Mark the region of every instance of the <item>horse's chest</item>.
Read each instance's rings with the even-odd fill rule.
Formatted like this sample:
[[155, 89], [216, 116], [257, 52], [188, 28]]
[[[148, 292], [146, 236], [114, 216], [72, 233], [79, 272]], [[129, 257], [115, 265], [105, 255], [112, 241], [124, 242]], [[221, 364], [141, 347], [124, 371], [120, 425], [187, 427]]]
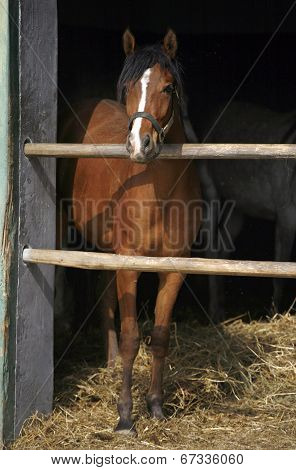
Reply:
[[165, 213], [165, 204], [161, 201], [145, 199], [133, 199], [126, 198], [118, 203], [114, 209], [113, 220], [113, 242], [115, 251], [130, 251], [134, 253], [144, 254], [156, 252], [160, 249], [163, 233]]

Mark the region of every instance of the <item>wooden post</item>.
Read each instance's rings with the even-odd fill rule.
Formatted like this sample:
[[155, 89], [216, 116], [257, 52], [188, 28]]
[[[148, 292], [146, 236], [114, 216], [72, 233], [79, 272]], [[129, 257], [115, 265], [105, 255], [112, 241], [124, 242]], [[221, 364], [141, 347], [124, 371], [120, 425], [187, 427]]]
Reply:
[[[168, 144], [164, 145], [158, 159], [259, 159], [277, 159], [296, 158], [296, 144], [232, 144]], [[41, 156], [52, 158], [104, 158], [108, 157], [115, 158], [129, 158], [125, 145], [119, 144], [57, 144], [51, 143], [47, 144], [33, 143], [29, 143], [25, 145], [25, 155], [31, 159]]]
[[57, 11], [56, 0], [18, 0], [11, 3], [11, 96], [13, 107], [11, 130], [13, 149], [13, 211], [9, 231], [12, 238], [12, 265], [9, 282], [10, 288], [9, 305], [8, 386], [4, 428], [5, 440], [11, 440], [18, 434], [25, 419], [36, 412], [48, 413], [52, 410], [53, 388], [53, 313], [54, 291], [54, 266], [28, 266], [23, 263], [23, 246], [30, 245], [55, 248], [55, 160], [36, 159], [30, 162], [24, 155], [24, 144], [27, 140], [46, 142], [56, 142], [57, 70]]
[[218, 259], [167, 257], [128, 256], [116, 254], [71, 251], [57, 250], [50, 250], [26, 248], [23, 253], [23, 259], [25, 263], [45, 264], [84, 269], [105, 270], [131, 270], [147, 272], [180, 272], [186, 274], [208, 274], [238, 276], [292, 278], [296, 278], [296, 263], [288, 262], [256, 261], [246, 261]]
[[[5, 219], [8, 196], [9, 177], [8, 162], [8, 150], [9, 134], [8, 125], [9, 103], [9, 25], [8, 0], [3, 0], [0, 5], [0, 102], [0, 182], [0, 223], [1, 245], [2, 247], [6, 245], [5, 228]], [[7, 291], [6, 286], [7, 254], [5, 248], [0, 251], [0, 449], [3, 442], [3, 429], [4, 419], [5, 399], [7, 392], [7, 376], [6, 363], [7, 353], [6, 346], [7, 330], [6, 326], [7, 322]]]

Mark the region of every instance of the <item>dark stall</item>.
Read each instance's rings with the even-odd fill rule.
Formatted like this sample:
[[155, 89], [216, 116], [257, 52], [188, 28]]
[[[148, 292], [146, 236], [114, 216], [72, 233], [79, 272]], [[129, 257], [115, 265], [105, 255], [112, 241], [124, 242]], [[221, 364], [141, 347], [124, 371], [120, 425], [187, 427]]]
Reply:
[[[279, 2], [275, 0], [228, 2], [215, 1], [161, 2], [151, 1], [142, 5], [137, 2], [129, 1], [116, 5], [90, 0], [86, 2], [59, 0], [58, 4], [59, 24], [59, 115], [63, 116], [69, 106], [82, 99], [91, 97], [116, 99], [116, 83], [125, 57], [122, 48], [122, 34], [128, 26], [133, 33], [139, 45], [160, 41], [169, 27], [173, 28], [178, 38], [178, 51], [184, 74], [184, 85], [187, 97], [191, 123], [198, 137], [203, 124], [203, 118], [209, 107], [218, 103], [226, 103], [230, 100], [246, 101], [266, 106], [278, 112], [293, 111], [296, 107], [296, 68], [293, 56], [296, 43], [295, 11], [289, 12], [292, 1]], [[272, 292], [272, 281], [264, 279], [228, 278], [226, 282], [228, 312], [234, 315], [251, 310], [253, 317], [268, 314]], [[241, 259], [274, 260], [274, 231], [272, 222], [247, 218], [242, 231], [236, 241], [236, 252], [232, 256]], [[182, 316], [184, 307], [199, 314], [201, 321], [206, 321], [205, 310], [207, 306], [207, 277], [189, 277], [190, 290], [184, 286], [176, 310], [177, 317]], [[144, 306], [152, 293], [144, 282], [139, 302]], [[191, 291], [195, 292], [201, 303], [198, 307]], [[287, 302], [290, 303], [291, 289], [287, 290]], [[293, 283], [289, 281], [286, 286], [293, 287]]]

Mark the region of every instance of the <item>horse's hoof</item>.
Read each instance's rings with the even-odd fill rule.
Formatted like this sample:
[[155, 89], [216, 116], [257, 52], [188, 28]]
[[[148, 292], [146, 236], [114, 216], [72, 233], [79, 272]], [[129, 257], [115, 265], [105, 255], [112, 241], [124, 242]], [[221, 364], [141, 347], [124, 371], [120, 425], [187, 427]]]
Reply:
[[131, 437], [135, 437], [137, 436], [137, 432], [135, 426], [133, 422], [122, 421], [120, 420], [115, 429], [115, 433]]
[[159, 420], [165, 420], [165, 417], [161, 407], [153, 407], [155, 408], [151, 408], [150, 411], [151, 418]]
[[111, 370], [115, 368], [116, 362], [116, 357], [115, 359], [111, 359], [107, 361], [106, 366], [107, 369], [111, 369]]
[[162, 399], [157, 398], [159, 397], [154, 397], [152, 398], [148, 396], [147, 399], [147, 406], [151, 417], [158, 420], [163, 420], [166, 418], [165, 417], [162, 410]]

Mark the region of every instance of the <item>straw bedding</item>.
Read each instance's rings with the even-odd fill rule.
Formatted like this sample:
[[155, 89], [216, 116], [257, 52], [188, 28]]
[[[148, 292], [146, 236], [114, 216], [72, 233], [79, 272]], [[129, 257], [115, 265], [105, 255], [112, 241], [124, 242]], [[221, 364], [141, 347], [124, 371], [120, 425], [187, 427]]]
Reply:
[[149, 384], [151, 356], [144, 340], [151, 326], [147, 322], [142, 325], [143, 339], [139, 355], [135, 363], [133, 392], [137, 437], [129, 438], [114, 434], [113, 429], [117, 419], [116, 403], [120, 386], [120, 360], [113, 371], [98, 367], [100, 355], [95, 337], [92, 343], [81, 338], [74, 347], [74, 353], [65, 358], [56, 372], [56, 392], [54, 413], [48, 417], [34, 416], [25, 423], [21, 435], [11, 447], [15, 449], [241, 449], [291, 449], [296, 447], [296, 317], [287, 314], [282, 316], [277, 315], [268, 320], [245, 323], [240, 319], [226, 322], [217, 328], [201, 326], [194, 319], [188, 323], [172, 324], [170, 352], [164, 382], [166, 420], [161, 422], [150, 419], [146, 408], [145, 397]]

